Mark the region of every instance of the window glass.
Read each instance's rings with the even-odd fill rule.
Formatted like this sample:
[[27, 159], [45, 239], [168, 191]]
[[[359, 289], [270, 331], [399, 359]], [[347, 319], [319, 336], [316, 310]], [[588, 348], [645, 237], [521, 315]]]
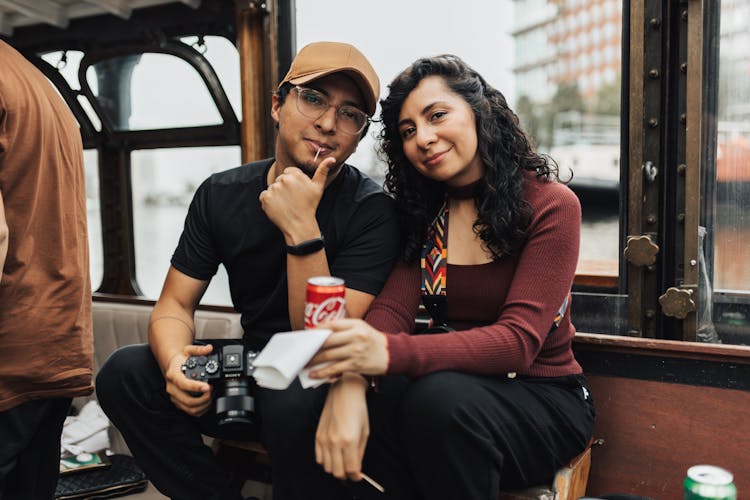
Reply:
[[714, 178], [707, 180], [714, 183], [713, 219], [708, 221], [709, 233], [702, 250], [709, 255], [713, 254], [713, 262], [706, 262], [710, 273], [708, 285], [701, 288], [700, 292], [712, 291], [713, 306], [712, 317], [721, 342], [735, 344], [749, 344], [748, 328], [750, 324], [750, 305], [747, 300], [750, 289], [750, 246], [747, 242], [750, 235], [750, 55], [747, 49], [750, 36], [750, 3], [743, 0], [721, 0], [719, 49], [716, 121], [717, 128]]
[[[132, 186], [136, 265], [136, 278], [143, 294], [148, 298], [154, 299], [158, 298], [174, 251], [179, 239], [190, 202], [197, 187], [212, 173], [232, 168], [240, 164], [240, 148], [236, 146], [221, 147], [183, 148], [134, 151], [132, 155]], [[201, 304], [231, 305], [227, 273], [221, 265], [219, 270], [212, 280], [202, 300]]]
[[95, 130], [100, 131], [101, 129], [101, 122], [98, 115], [95, 112], [89, 101], [86, 97], [82, 95], [78, 95], [77, 99], [79, 103], [86, 113], [95, 129]]
[[80, 90], [78, 78], [78, 72], [81, 61], [83, 57], [83, 52], [71, 50], [67, 51], [56, 51], [43, 54], [41, 58], [53, 66], [57, 68], [61, 75], [64, 77], [71, 89], [76, 90]]
[[[556, 160], [563, 173], [572, 172], [573, 176], [570, 185], [582, 201], [584, 216], [582, 231], [581, 262], [583, 266], [608, 270], [607, 274], [617, 274], [619, 239], [619, 224], [618, 207], [620, 135], [620, 38], [619, 31], [605, 28], [621, 25], [620, 9], [618, 0], [606, 0], [596, 7], [595, 15], [589, 16], [586, 9], [560, 9], [556, 25], [561, 28], [557, 38], [537, 39], [538, 44], [546, 45], [549, 53], [557, 54], [558, 61], [568, 61], [566, 71], [550, 73], [547, 81], [541, 87], [528, 78], [528, 72], [516, 71], [515, 76], [516, 99], [522, 96], [528, 99], [529, 105], [515, 110], [541, 150]], [[516, 16], [516, 31], [526, 24], [525, 19]], [[516, 44], [516, 51], [531, 52], [526, 44]], [[609, 47], [605, 57], [601, 57], [601, 46]], [[602, 12], [613, 13], [610, 17], [601, 16]], [[527, 61], [529, 67], [534, 67], [534, 61]], [[618, 67], [616, 74], [611, 70]]]
[[[84, 53], [77, 51], [58, 51], [48, 53], [41, 55], [41, 58], [56, 68], [64, 78], [71, 90], [80, 91], [77, 72]], [[78, 94], [76, 97], [79, 103], [83, 108], [92, 124], [97, 131], [101, 130], [101, 123], [88, 100], [85, 96]], [[59, 91], [53, 82], [50, 82], [58, 93]]]
[[86, 192], [87, 216], [87, 224], [89, 241], [91, 282], [92, 290], [96, 291], [100, 284], [103, 276], [103, 254], [102, 231], [100, 209], [99, 184], [98, 163], [98, 152], [93, 149], [84, 150], [84, 161]]
[[196, 37], [188, 37], [181, 39], [181, 41], [196, 48], [210, 63], [217, 75], [239, 121], [242, 117], [241, 102], [241, 89], [239, 59], [239, 55], [235, 46], [226, 38], [215, 36], [207, 36], [200, 39]]
[[[147, 53], [140, 55], [126, 55], [101, 61], [89, 67], [86, 71], [87, 82], [102, 109], [116, 130], [141, 130], [222, 124], [222, 119], [206, 85], [197, 71], [189, 63], [172, 55], [156, 53]], [[130, 96], [129, 100], [123, 99], [122, 95]]]
[[718, 102], [718, 128], [716, 162], [716, 213], [714, 260], [714, 289], [750, 291], [750, 247], [747, 243], [750, 232], [750, 54], [746, 40], [750, 32], [750, 5], [747, 1], [723, 0], [721, 4], [721, 15]]

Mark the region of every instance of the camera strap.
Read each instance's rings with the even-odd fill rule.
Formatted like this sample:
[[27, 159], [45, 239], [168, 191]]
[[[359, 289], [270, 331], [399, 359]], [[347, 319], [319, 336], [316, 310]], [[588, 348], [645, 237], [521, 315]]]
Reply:
[[436, 217], [428, 230], [426, 240], [423, 246], [420, 260], [421, 266], [421, 296], [423, 304], [432, 318], [432, 326], [447, 326], [447, 266], [449, 202], [446, 197]]

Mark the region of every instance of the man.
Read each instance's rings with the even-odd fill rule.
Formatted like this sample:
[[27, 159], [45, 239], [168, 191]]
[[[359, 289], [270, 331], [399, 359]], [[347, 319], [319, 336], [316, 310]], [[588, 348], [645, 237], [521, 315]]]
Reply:
[[82, 141], [78, 125], [68, 108], [42, 73], [6, 43], [0, 42], [0, 201], [0, 408], [0, 499], [53, 499], [58, 476], [62, 426], [73, 397], [92, 392], [92, 354], [91, 299]]
[[[99, 401], [156, 487], [169, 497], [183, 499], [238, 499], [239, 493], [202, 441], [200, 433], [250, 438], [247, 430], [236, 433], [217, 425], [210, 385], [186, 378], [180, 369], [189, 356], [209, 353], [211, 347], [192, 345], [194, 334], [193, 313], [219, 263], [227, 268], [233, 304], [242, 315], [245, 344], [254, 349], [261, 348], [274, 332], [303, 328], [306, 281], [312, 276], [333, 275], [346, 280], [346, 310], [350, 317], [361, 317], [382, 286], [398, 253], [399, 242], [392, 202], [375, 183], [345, 163], [366, 131], [379, 95], [379, 81], [369, 61], [354, 47], [344, 43], [318, 42], [302, 48], [273, 98], [271, 114], [278, 128], [274, 157], [213, 175], [197, 189], [160, 296], [150, 319], [149, 346], [130, 346], [117, 351], [102, 368], [96, 382]], [[299, 449], [304, 465], [315, 468], [314, 433], [320, 408], [351, 391], [363, 391], [363, 378], [349, 373], [332, 385], [335, 389], [302, 390], [297, 382], [286, 391], [257, 390], [254, 394], [261, 437], [273, 456], [282, 447]], [[275, 498], [293, 498], [295, 480], [286, 463], [272, 463]], [[300, 443], [278, 415], [304, 422], [306, 436]]]

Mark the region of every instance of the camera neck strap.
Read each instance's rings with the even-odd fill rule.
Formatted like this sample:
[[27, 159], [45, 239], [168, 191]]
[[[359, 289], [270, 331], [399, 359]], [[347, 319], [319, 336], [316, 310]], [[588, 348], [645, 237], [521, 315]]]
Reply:
[[448, 240], [449, 202], [446, 198], [436, 217], [428, 230], [426, 240], [423, 246], [421, 256], [421, 295], [423, 304], [432, 317], [434, 325], [447, 325], [447, 260]]

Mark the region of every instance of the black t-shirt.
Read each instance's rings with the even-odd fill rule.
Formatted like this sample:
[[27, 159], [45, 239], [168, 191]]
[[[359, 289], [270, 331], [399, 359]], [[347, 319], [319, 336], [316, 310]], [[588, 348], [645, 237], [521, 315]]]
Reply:
[[[232, 301], [236, 310], [241, 313], [245, 338], [252, 347], [260, 347], [276, 332], [289, 330], [285, 243], [282, 233], [268, 218], [261, 208], [258, 195], [267, 188], [267, 173], [274, 159], [266, 159], [212, 175], [196, 191], [187, 215], [184, 228], [171, 262], [176, 269], [189, 276], [201, 280], [210, 280], [221, 263], [227, 270]], [[380, 291], [399, 252], [399, 237], [394, 207], [391, 200], [376, 183], [353, 167], [344, 164], [334, 181], [326, 188], [317, 210], [316, 217], [325, 240], [325, 249], [332, 276], [343, 278], [347, 287], [374, 295]]]

